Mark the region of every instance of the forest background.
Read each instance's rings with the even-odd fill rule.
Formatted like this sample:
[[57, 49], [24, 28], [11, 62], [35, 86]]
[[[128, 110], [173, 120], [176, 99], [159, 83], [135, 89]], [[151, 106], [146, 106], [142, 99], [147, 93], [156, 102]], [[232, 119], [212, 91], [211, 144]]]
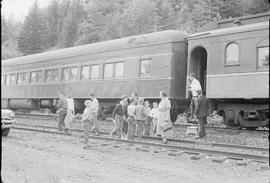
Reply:
[[75, 46], [124, 37], [152, 32], [167, 30], [178, 30], [193, 33], [197, 32], [207, 23], [220, 20], [270, 11], [268, 0], [51, 0], [48, 6], [44, 8], [39, 7], [36, 0], [31, 7], [28, 14], [22, 22], [16, 21], [11, 18], [7, 18], [1, 15], [1, 51], [2, 49], [1, 60], [26, 55]]

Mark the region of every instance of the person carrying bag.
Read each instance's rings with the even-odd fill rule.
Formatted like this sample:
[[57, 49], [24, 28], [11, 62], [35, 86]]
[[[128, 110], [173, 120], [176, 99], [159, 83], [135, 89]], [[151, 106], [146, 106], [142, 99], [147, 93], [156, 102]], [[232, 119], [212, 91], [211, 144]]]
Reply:
[[167, 132], [169, 132], [173, 127], [172, 123], [170, 119], [170, 114], [171, 104], [168, 98], [167, 99], [167, 94], [165, 92], [161, 91], [160, 94], [161, 102], [160, 102], [158, 107], [159, 113], [158, 121], [158, 125], [160, 125], [161, 131], [162, 143], [167, 143], [167, 136], [168, 136]]

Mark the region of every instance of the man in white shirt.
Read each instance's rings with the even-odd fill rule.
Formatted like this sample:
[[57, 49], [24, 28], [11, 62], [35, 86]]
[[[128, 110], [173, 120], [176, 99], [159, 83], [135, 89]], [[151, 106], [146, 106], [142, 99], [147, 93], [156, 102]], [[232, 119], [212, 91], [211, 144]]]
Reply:
[[91, 131], [95, 131], [95, 134], [98, 135], [99, 133], [99, 123], [97, 119], [99, 107], [99, 103], [97, 99], [96, 98], [94, 93], [90, 93], [90, 98], [92, 101], [91, 107], [91, 111], [93, 116], [93, 127]]
[[192, 98], [190, 106], [191, 114], [190, 118], [191, 120], [194, 116], [195, 105], [197, 104], [197, 99], [199, 98], [199, 94], [201, 91], [202, 90], [200, 82], [195, 78], [194, 73], [191, 73], [189, 77], [190, 82], [189, 86], [189, 90], [190, 90], [192, 94]]

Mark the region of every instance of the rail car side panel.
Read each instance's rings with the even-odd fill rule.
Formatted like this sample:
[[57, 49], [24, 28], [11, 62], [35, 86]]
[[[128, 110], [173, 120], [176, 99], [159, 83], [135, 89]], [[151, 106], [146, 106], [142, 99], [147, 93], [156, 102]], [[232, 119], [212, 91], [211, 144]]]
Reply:
[[61, 90], [61, 91], [68, 92], [73, 91], [74, 98], [89, 98], [89, 92], [93, 92], [100, 98], [120, 98], [124, 94], [129, 94], [135, 91], [142, 96], [147, 97], [153, 97], [155, 98], [159, 96], [159, 91], [163, 90], [170, 94], [170, 86], [171, 80], [167, 78], [152, 78], [150, 79], [143, 79], [135, 80], [137, 79], [115, 80], [94, 81], [86, 82], [69, 82], [58, 84], [39, 84], [16, 86], [6, 86], [2, 91], [2, 98], [58, 98], [57, 92]]
[[207, 89], [208, 93], [207, 94], [209, 98], [269, 98], [269, 73], [267, 72], [256, 72], [258, 73], [251, 72], [253, 73], [238, 74], [232, 75], [228, 74], [218, 75], [208, 75], [207, 78]]
[[[189, 40], [189, 56], [193, 49], [200, 46], [207, 48], [207, 62], [208, 60], [207, 69], [207, 74], [224, 74], [231, 73], [248, 72], [257, 71], [257, 46], [261, 41], [269, 39], [269, 29], [264, 29], [266, 30], [261, 30], [257, 31], [240, 33], [228, 35], [222, 35], [197, 39], [193, 39]], [[240, 49], [239, 53], [240, 55], [240, 60], [239, 64], [235, 65], [225, 65], [225, 51], [226, 45], [231, 42], [234, 42], [238, 44]]]
[[[58, 90], [62, 90], [61, 87], [71, 84], [75, 86], [71, 90], [77, 89], [77, 84], [87, 82], [90, 88], [93, 87], [99, 97], [107, 98], [114, 97], [119, 97], [124, 94], [128, 94], [135, 91], [141, 96], [150, 97], [159, 97], [159, 91], [163, 90], [167, 92], [169, 97], [179, 99], [184, 99], [184, 92], [182, 87], [185, 83], [183, 79], [187, 76], [185, 74], [186, 67], [185, 54], [186, 50], [181, 50], [187, 48], [184, 46], [179, 46], [177, 50], [173, 50], [173, 44], [177, 44], [182, 45], [186, 43], [182, 42], [179, 43], [166, 43], [162, 44], [145, 46], [132, 49], [120, 50], [113, 52], [105, 53], [101, 55], [87, 55], [68, 58], [51, 61], [46, 61], [33, 64], [27, 68], [29, 69], [24, 71], [32, 71], [29, 68], [39, 68], [43, 71], [51, 67], [59, 68], [63, 68], [71, 66], [75, 66], [80, 70], [80, 67], [84, 65], [99, 64], [100, 68], [98, 80], [88, 81], [80, 81], [80, 71], [78, 74], [78, 80], [73, 82], [59, 82], [52, 84], [43, 82], [39, 84], [17, 85], [6, 85], [2, 86], [2, 98], [18, 98], [25, 97], [29, 98], [33, 97], [35, 98], [40, 97], [45, 98], [51, 97], [56, 95]], [[103, 67], [105, 63], [113, 63], [116, 62], [123, 62], [125, 63], [123, 79], [104, 79], [103, 76], [104, 69]], [[140, 76], [140, 60], [148, 59], [152, 60], [151, 69], [151, 74], [148, 76]], [[11, 70], [16, 73], [17, 71], [23, 72], [24, 68], [20, 68], [17, 65], [17, 68], [5, 67], [4, 69], [7, 74]], [[86, 89], [88, 93], [78, 94], [78, 97], [86, 97], [89, 93], [90, 89]], [[175, 62], [174, 57], [176, 52], [181, 53]], [[105, 86], [114, 92], [104, 92], [104, 86]], [[177, 75], [172, 75], [176, 70], [180, 70]], [[171, 82], [174, 76], [176, 76], [175, 82]], [[44, 62], [50, 62], [50, 67]], [[178, 86], [178, 90], [172, 89]], [[87, 88], [84, 84], [83, 84], [83, 88]], [[61, 78], [61, 74], [60, 72], [59, 78]], [[53, 90], [54, 94], [50, 94]], [[163, 83], [165, 79], [167, 82]], [[52, 88], [49, 90], [46, 88]], [[128, 88], [127, 90], [122, 88]]]

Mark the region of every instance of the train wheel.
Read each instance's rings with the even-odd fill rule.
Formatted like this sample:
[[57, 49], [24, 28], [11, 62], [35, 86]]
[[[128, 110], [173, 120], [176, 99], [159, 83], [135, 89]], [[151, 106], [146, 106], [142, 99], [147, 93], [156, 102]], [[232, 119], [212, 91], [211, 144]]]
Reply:
[[226, 123], [226, 127], [232, 129], [240, 129], [243, 127], [238, 123], [239, 124], [231, 123]]
[[230, 121], [226, 118], [226, 115], [224, 111], [221, 111], [220, 113], [223, 118], [225, 124], [227, 128], [232, 129], [241, 129], [242, 127], [238, 120]]

